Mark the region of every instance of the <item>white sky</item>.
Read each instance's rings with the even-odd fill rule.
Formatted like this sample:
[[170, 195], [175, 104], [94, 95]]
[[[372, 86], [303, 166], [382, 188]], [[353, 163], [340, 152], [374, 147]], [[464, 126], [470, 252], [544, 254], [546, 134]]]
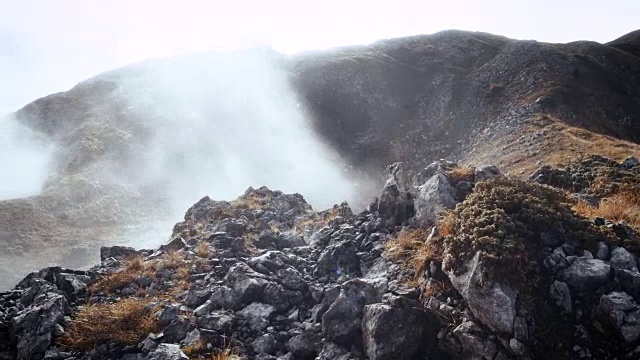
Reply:
[[0, 113], [13, 111], [41, 96], [68, 89], [77, 83], [98, 73], [137, 61], [194, 50], [262, 44], [269, 44], [280, 51], [290, 53], [303, 50], [359, 43], [368, 43], [377, 39], [417, 34], [428, 34], [447, 29], [483, 31], [520, 39], [533, 39], [550, 42], [565, 42], [579, 40], [609, 41], [640, 27], [640, 0], [554, 0], [521, 1], [515, 0], [380, 1], [374, 0], [217, 0], [201, 1], [185, 0], [172, 2], [160, 0], [0, 0]]

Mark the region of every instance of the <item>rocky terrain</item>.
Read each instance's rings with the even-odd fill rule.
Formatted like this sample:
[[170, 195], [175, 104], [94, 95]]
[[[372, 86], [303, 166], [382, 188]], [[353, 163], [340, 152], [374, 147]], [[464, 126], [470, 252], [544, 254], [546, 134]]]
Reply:
[[[287, 56], [263, 49], [232, 53], [197, 54], [180, 58], [151, 61], [108, 72], [82, 83], [68, 91], [39, 99], [16, 112], [15, 117], [57, 146], [54, 166], [41, 194], [27, 198], [0, 201], [0, 242], [11, 256], [0, 256], [0, 271], [11, 275], [0, 281], [0, 288], [8, 288], [27, 272], [47, 265], [86, 266], [98, 259], [95, 245], [121, 242], [131, 238], [129, 229], [138, 234], [151, 231], [137, 228], [161, 219], [174, 219], [188, 204], [168, 212], [166, 185], [172, 180], [162, 177], [145, 178], [150, 170], [140, 164], [157, 155], [149, 145], [164, 120], [199, 114], [216, 129], [227, 129], [228, 105], [213, 94], [223, 90], [227, 95], [245, 92], [256, 98], [267, 91], [256, 85], [256, 94], [233, 88], [234, 80], [220, 63], [242, 64], [235, 80], [259, 78], [264, 69], [252, 67], [250, 58], [260, 57], [290, 91], [290, 95], [274, 94], [278, 98], [294, 98], [319, 136], [336, 152], [335, 164], [344, 159], [343, 173], [359, 186], [349, 202], [361, 210], [380, 185], [385, 165], [398, 160], [416, 172], [439, 158], [471, 165], [491, 163], [512, 174], [527, 176], [542, 164], [558, 165], [583, 154], [600, 154], [621, 162], [626, 156], [639, 156], [640, 78], [639, 35], [636, 31], [606, 44], [585, 41], [563, 44], [518, 41], [483, 33], [447, 31], [436, 34], [380, 41], [367, 46], [358, 46]], [[217, 140], [181, 143], [181, 147], [215, 148], [210, 154], [221, 153], [234, 144]], [[181, 90], [182, 102], [157, 89], [158, 81], [165, 88]], [[254, 121], [254, 131], [269, 133], [274, 129]], [[173, 163], [185, 160], [180, 153], [163, 161]], [[49, 253], [46, 259], [38, 255], [43, 248]], [[238, 148], [238, 155], [247, 158], [245, 149]], [[215, 84], [215, 78], [227, 76], [227, 80]], [[195, 87], [194, 81], [204, 79], [209, 81]], [[264, 161], [246, 165], [258, 169]], [[271, 151], [268, 145], [260, 151], [267, 155]], [[228, 133], [229, 140], [242, 134]], [[169, 134], [180, 136], [178, 128]], [[251, 141], [259, 145], [260, 137]], [[13, 272], [19, 266], [24, 272]], [[86, 255], [70, 257], [70, 253]]]
[[640, 347], [640, 277], [638, 257], [640, 213], [589, 217], [584, 211], [606, 210], [606, 204], [624, 191], [637, 191], [640, 180], [640, 162], [633, 157], [619, 163], [604, 157], [594, 156], [576, 161], [562, 168], [543, 166], [527, 180], [502, 174], [496, 166], [469, 168], [445, 161], [435, 162], [414, 175], [399, 162], [390, 168], [390, 176], [379, 196], [362, 212], [354, 214], [346, 203], [315, 213], [300, 195], [253, 187], [232, 203], [204, 197], [187, 211], [182, 222], [175, 224], [171, 241], [157, 249], [143, 250], [116, 246], [101, 248], [101, 263], [86, 271], [50, 267], [29, 275], [12, 290], [0, 293], [0, 357], [27, 359], [241, 359], [610, 359], [637, 358]]

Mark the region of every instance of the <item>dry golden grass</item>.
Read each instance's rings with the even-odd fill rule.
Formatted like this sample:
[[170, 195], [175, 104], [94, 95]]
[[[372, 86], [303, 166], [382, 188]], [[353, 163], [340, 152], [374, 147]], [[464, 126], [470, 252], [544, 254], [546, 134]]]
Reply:
[[240, 358], [238, 354], [235, 350], [232, 349], [230, 345], [229, 344], [226, 348], [212, 355], [211, 359], [214, 360], [239, 360]]
[[[471, 153], [465, 159], [465, 163], [474, 164], [493, 164], [498, 166], [503, 173], [508, 173], [518, 176], [531, 174], [542, 164], [556, 166], [561, 166], [582, 155], [602, 155], [617, 161], [623, 160], [630, 155], [640, 158], [640, 145], [577, 127], [569, 126], [560, 118], [545, 114], [536, 114], [522, 130], [501, 138], [500, 143], [491, 142]], [[522, 144], [522, 135], [531, 137], [531, 144]], [[529, 101], [534, 101], [539, 95]], [[536, 149], [532, 154], [531, 149]]]
[[442, 261], [443, 251], [440, 236], [433, 236], [429, 243], [425, 243], [429, 235], [429, 229], [419, 228], [417, 229], [404, 229], [398, 233], [396, 237], [388, 241], [385, 245], [385, 250], [388, 257], [393, 261], [400, 262], [402, 266], [413, 271], [414, 275], [418, 276], [424, 271], [426, 266], [433, 260]]
[[308, 231], [316, 231], [328, 225], [332, 221], [341, 216], [339, 207], [335, 206], [333, 208], [322, 212], [316, 213], [308, 217], [309, 218], [299, 220], [295, 222], [293, 230], [296, 234], [303, 235]]
[[57, 341], [64, 349], [72, 351], [87, 351], [101, 344], [116, 343], [124, 346], [137, 344], [149, 334], [158, 331], [158, 324], [154, 314], [154, 309], [148, 307], [149, 300], [132, 298], [109, 304], [92, 304], [80, 308], [66, 328], [64, 333]]
[[412, 257], [423, 245], [429, 234], [426, 229], [420, 228], [416, 229], [402, 229], [396, 236], [385, 243], [385, 248], [387, 255], [391, 260], [396, 261], [405, 260]]
[[168, 251], [163, 254], [161, 265], [162, 268], [177, 269], [185, 265], [186, 261], [183, 254], [178, 251]]
[[403, 230], [385, 244], [385, 250], [388, 257], [395, 262], [400, 263], [401, 267], [409, 271], [413, 274], [413, 278], [404, 279], [406, 282], [414, 287], [418, 288], [423, 286], [423, 296], [432, 297], [440, 295], [452, 287], [448, 281], [432, 279], [424, 285], [421, 277], [432, 261], [442, 262], [444, 249], [443, 242], [443, 237], [439, 235], [433, 236], [426, 242], [429, 236], [429, 230], [422, 228], [415, 229]]
[[192, 345], [182, 348], [183, 353], [191, 359], [201, 359], [224, 360], [239, 360], [240, 358], [237, 352], [229, 345], [225, 346], [224, 349], [219, 350], [214, 352], [210, 352], [207, 348], [207, 343], [202, 339]]
[[453, 235], [455, 230], [455, 218], [454, 213], [450, 212], [446, 214], [440, 219], [440, 223], [438, 224], [439, 234], [444, 237]]
[[248, 209], [255, 210], [260, 209], [264, 206], [264, 202], [268, 201], [272, 198], [268, 195], [262, 196], [256, 193], [250, 193], [249, 195], [243, 196], [239, 198], [232, 201], [231, 202], [232, 207], [240, 209]]
[[640, 230], [640, 194], [632, 192], [621, 192], [613, 195], [602, 200], [597, 208], [581, 201], [577, 202], [573, 207], [574, 211], [588, 218], [600, 217], [617, 222], [624, 221], [627, 225]]
[[474, 169], [470, 167], [462, 166], [457, 166], [446, 172], [450, 180], [455, 183], [472, 180], [474, 176]]
[[436, 297], [448, 290], [452, 285], [443, 281], [430, 281], [425, 288], [422, 294], [426, 297]]
[[196, 249], [196, 255], [203, 258], [208, 258], [210, 253], [210, 246], [205, 241], [201, 241], [198, 245]]
[[92, 284], [89, 288], [89, 292], [94, 293], [98, 293], [102, 292], [107, 293], [111, 293], [128, 285], [132, 283], [139, 275], [137, 272], [131, 272], [124, 270], [111, 274], [106, 275], [99, 279], [96, 283]]
[[127, 259], [123, 262], [123, 266], [121, 270], [115, 273], [105, 275], [89, 287], [89, 293], [98, 293], [100, 292], [111, 293], [132, 283], [137, 278], [146, 275], [151, 276], [156, 272], [155, 263], [151, 261], [145, 262], [143, 256], [135, 256]]
[[208, 349], [207, 348], [207, 342], [202, 339], [200, 339], [200, 340], [193, 344], [185, 347], [181, 349], [185, 355], [189, 357], [190, 359], [194, 358], [198, 355], [206, 353]]

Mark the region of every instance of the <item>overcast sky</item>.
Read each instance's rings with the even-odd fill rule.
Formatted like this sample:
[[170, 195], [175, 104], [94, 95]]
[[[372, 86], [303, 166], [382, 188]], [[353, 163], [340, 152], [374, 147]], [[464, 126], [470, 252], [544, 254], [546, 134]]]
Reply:
[[369, 0], [225, 0], [191, 1], [131, 0], [0, 0], [0, 113], [13, 111], [41, 96], [69, 89], [78, 82], [101, 72], [134, 62], [194, 50], [268, 44], [280, 51], [290, 53], [303, 50], [358, 43], [368, 43], [377, 39], [417, 34], [428, 34], [447, 29], [458, 29], [488, 32], [515, 38], [554, 42], [585, 40], [606, 42], [640, 27], [640, 0], [554, 0], [520, 1], [506, 0], [456, 0], [436, 1], [402, 0], [385, 1]]

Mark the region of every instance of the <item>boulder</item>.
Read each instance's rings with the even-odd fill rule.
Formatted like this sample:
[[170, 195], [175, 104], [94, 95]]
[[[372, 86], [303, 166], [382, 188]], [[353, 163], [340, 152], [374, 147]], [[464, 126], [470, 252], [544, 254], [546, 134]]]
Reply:
[[244, 263], [240, 262], [233, 266], [226, 275], [224, 279], [227, 286], [234, 290], [238, 297], [238, 300], [242, 303], [250, 303], [256, 301], [262, 296], [262, 292], [268, 281], [265, 280], [263, 275], [257, 273]]
[[182, 341], [193, 328], [193, 326], [189, 320], [185, 318], [181, 317], [175, 319], [167, 326], [163, 329], [164, 338], [163, 340], [170, 343], [178, 343]]
[[465, 321], [450, 332], [447, 333], [442, 342], [442, 345], [447, 352], [457, 359], [481, 360], [490, 359], [500, 359], [499, 355], [499, 346], [496, 342], [496, 338], [488, 333], [478, 324], [472, 321]]
[[414, 196], [395, 181], [393, 177], [387, 181], [387, 182], [379, 198], [372, 206], [372, 211], [376, 211], [384, 227], [391, 228], [406, 223], [409, 219], [413, 217], [415, 213], [413, 199]]
[[348, 351], [334, 343], [329, 342], [325, 342], [318, 356], [317, 360], [350, 360], [352, 359], [351, 355]]
[[638, 273], [637, 262], [636, 257], [632, 254], [622, 247], [615, 247], [611, 252], [609, 261], [612, 268], [616, 270], [627, 270]]
[[[241, 308], [241, 297], [235, 290], [225, 286], [214, 287], [209, 300], [210, 304], [210, 308], [215, 309], [225, 309], [236, 310]], [[201, 311], [205, 311], [202, 308]]]
[[300, 334], [295, 336], [294, 336], [287, 342], [286, 346], [289, 351], [295, 356], [295, 359], [306, 360], [311, 360], [315, 359], [318, 353], [318, 349], [321, 342], [321, 338], [318, 334], [311, 332], [304, 332]]
[[215, 311], [211, 313], [197, 318], [196, 323], [200, 329], [213, 330], [221, 334], [225, 334], [230, 332], [235, 322], [235, 317], [233, 313], [226, 311]]
[[119, 259], [121, 260], [133, 256], [140, 254], [140, 252], [131, 247], [119, 246], [102, 246], [100, 249], [100, 258], [103, 263], [106, 259], [111, 258]]
[[265, 330], [269, 324], [270, 316], [275, 313], [276, 310], [274, 306], [268, 304], [260, 303], [252, 303], [247, 306], [238, 312], [237, 314], [245, 320], [246, 320], [248, 326], [254, 331], [259, 332]]
[[281, 234], [278, 238], [277, 245], [279, 249], [294, 248], [307, 245], [302, 237], [302, 236], [290, 231], [288, 231]]
[[204, 303], [210, 298], [211, 294], [211, 290], [207, 289], [202, 289], [195, 287], [191, 287], [188, 292], [184, 302], [185, 305], [194, 308], [198, 307]]
[[550, 286], [550, 296], [553, 301], [561, 308], [562, 308], [565, 313], [570, 314], [572, 311], [572, 301], [570, 292], [569, 288], [566, 283], [555, 280]]
[[423, 226], [432, 226], [444, 210], [454, 208], [457, 202], [455, 199], [455, 189], [450, 185], [448, 180], [444, 174], [437, 173], [423, 184], [418, 187], [418, 192], [414, 201], [415, 215], [415, 222]]
[[276, 274], [278, 281], [285, 289], [292, 290], [302, 291], [306, 289], [307, 284], [302, 275], [294, 267], [290, 266], [278, 271]]
[[632, 156], [627, 158], [620, 164], [626, 169], [630, 169], [640, 165], [640, 161], [636, 158]]
[[518, 291], [506, 284], [493, 281], [492, 282], [485, 280], [485, 274], [489, 273], [490, 269], [482, 258], [481, 252], [477, 252], [473, 258], [466, 265], [467, 272], [456, 276], [452, 271], [448, 273], [449, 278], [454, 286], [465, 300], [476, 318], [483, 324], [495, 331], [509, 334], [513, 334], [513, 326], [516, 314], [516, 303], [518, 295]]
[[59, 324], [63, 321], [64, 317], [68, 311], [68, 302], [64, 296], [53, 292], [40, 293], [35, 297], [30, 305], [16, 315], [11, 321], [9, 330], [10, 334], [13, 339], [19, 354], [28, 354], [35, 359], [42, 358], [47, 350], [51, 345]]
[[610, 280], [611, 266], [607, 263], [598, 259], [577, 258], [568, 268], [563, 271], [563, 277], [565, 281], [570, 287], [579, 291], [589, 291], [594, 290], [606, 284]]
[[609, 247], [604, 242], [600, 242], [599, 244], [598, 242], [598, 247], [595, 258], [605, 261], [609, 260], [610, 252]]
[[321, 254], [316, 265], [314, 273], [316, 276], [329, 275], [337, 277], [351, 278], [360, 276], [359, 260], [357, 254], [357, 249], [356, 244], [352, 241], [348, 240], [333, 244], [328, 246]]
[[251, 346], [256, 354], [269, 354], [273, 355], [275, 353], [276, 341], [272, 334], [263, 334], [255, 339], [251, 344]]
[[622, 285], [623, 290], [630, 295], [636, 299], [640, 299], [640, 273], [624, 269], [617, 272], [616, 276]]
[[602, 295], [596, 311], [599, 321], [605, 325], [605, 333], [607, 328], [612, 328], [619, 336], [622, 340], [628, 344], [636, 342], [640, 337], [640, 308], [630, 295], [623, 292], [610, 292], [612, 293]]
[[162, 343], [154, 350], [148, 354], [145, 358], [147, 360], [187, 360], [189, 359], [180, 349], [179, 345], [173, 344]]
[[166, 244], [161, 246], [160, 249], [166, 251], [177, 251], [182, 249], [186, 247], [187, 246], [184, 240], [180, 237], [176, 237], [170, 241]]
[[349, 347], [354, 344], [360, 343], [362, 339], [361, 332], [361, 324], [363, 312], [366, 305], [375, 303], [381, 300], [375, 288], [372, 284], [365, 282], [360, 279], [355, 279], [346, 282], [343, 286], [337, 299], [333, 302], [329, 308], [322, 316], [322, 324], [323, 334], [325, 338], [337, 344]]
[[439, 328], [438, 320], [422, 311], [414, 308], [398, 308], [383, 304], [365, 305], [362, 323], [363, 344], [366, 353], [370, 360], [423, 359], [427, 350], [437, 347], [437, 335]]

